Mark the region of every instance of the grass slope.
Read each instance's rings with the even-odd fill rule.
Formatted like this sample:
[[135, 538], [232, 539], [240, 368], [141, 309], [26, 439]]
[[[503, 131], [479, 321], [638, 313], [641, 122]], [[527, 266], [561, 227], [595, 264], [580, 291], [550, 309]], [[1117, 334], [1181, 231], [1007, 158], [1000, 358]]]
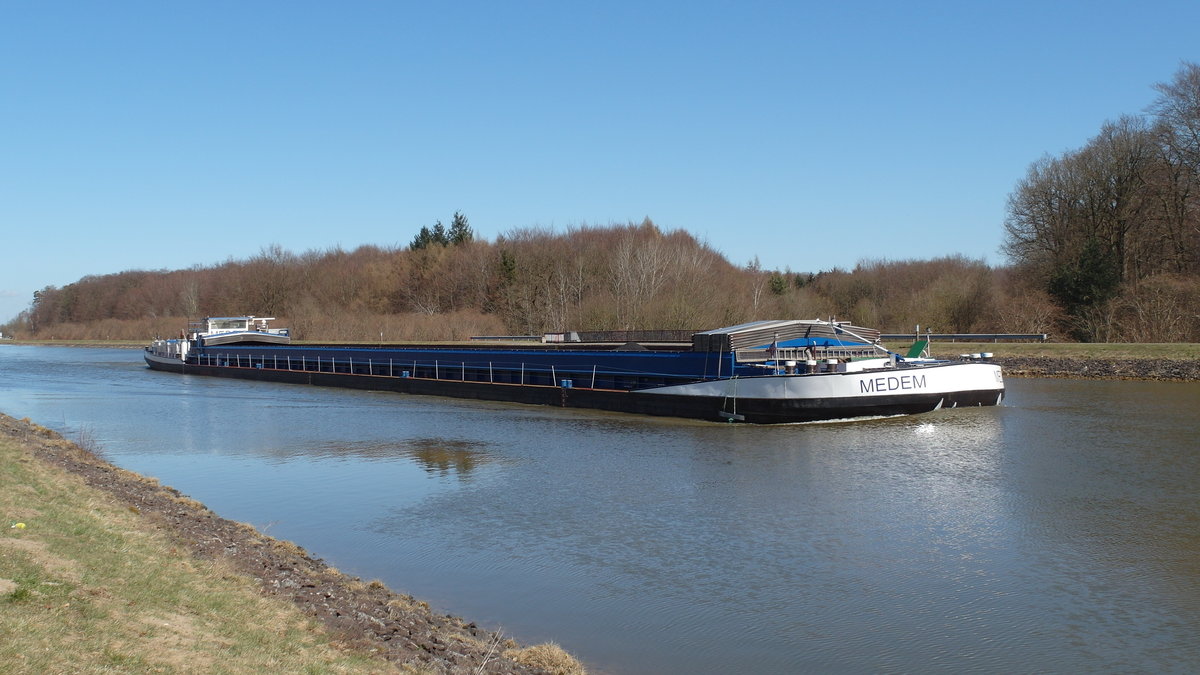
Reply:
[[262, 596], [251, 579], [231, 572], [222, 563], [201, 561], [178, 550], [165, 534], [148, 528], [129, 507], [120, 507], [109, 495], [86, 486], [76, 477], [35, 460], [10, 438], [0, 438], [0, 665], [0, 671], [18, 673], [86, 672], [156, 673], [191, 672], [238, 673], [283, 672], [306, 673], [362, 673], [397, 672], [394, 666], [365, 654], [342, 649], [294, 607]]
[[[1196, 343], [1009, 343], [934, 341], [930, 346], [932, 353], [939, 357], [954, 357], [966, 353], [990, 352], [999, 357], [1089, 358], [1104, 359], [1200, 359], [1200, 344]], [[903, 354], [912, 343], [889, 342], [884, 345]]]

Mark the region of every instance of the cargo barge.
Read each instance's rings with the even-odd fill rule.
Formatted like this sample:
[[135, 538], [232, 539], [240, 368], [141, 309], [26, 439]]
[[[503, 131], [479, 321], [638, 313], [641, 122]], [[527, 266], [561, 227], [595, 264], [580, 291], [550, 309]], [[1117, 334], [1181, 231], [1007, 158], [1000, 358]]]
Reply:
[[918, 345], [905, 356], [882, 348], [876, 331], [830, 320], [760, 321], [691, 334], [691, 342], [638, 340], [637, 332], [623, 332], [615, 342], [574, 342], [574, 334], [554, 334], [527, 345], [382, 345], [376, 346], [293, 344], [286, 329], [269, 328], [270, 317], [214, 317], [193, 324], [180, 339], [156, 340], [145, 349], [145, 361], [151, 369], [176, 373], [579, 408], [716, 421], [770, 424], [923, 413], [945, 408], [1000, 405], [1005, 391], [1001, 369], [979, 354], [955, 361], [926, 358]]

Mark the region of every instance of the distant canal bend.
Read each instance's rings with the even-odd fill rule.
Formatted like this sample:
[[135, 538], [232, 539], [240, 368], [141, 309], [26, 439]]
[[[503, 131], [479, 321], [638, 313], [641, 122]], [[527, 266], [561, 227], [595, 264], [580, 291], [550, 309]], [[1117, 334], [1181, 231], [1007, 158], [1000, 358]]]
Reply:
[[435, 608], [503, 629], [526, 643], [555, 640], [599, 671], [609, 673], [1077, 671], [1188, 672], [1200, 665], [1200, 537], [1200, 449], [1200, 383], [1010, 379], [1004, 406], [859, 422], [757, 427], [174, 375], [148, 371], [138, 350], [81, 349], [0, 345], [0, 411], [98, 441], [112, 462], [170, 484], [220, 513], [297, 543], [341, 569], [431, 601]]

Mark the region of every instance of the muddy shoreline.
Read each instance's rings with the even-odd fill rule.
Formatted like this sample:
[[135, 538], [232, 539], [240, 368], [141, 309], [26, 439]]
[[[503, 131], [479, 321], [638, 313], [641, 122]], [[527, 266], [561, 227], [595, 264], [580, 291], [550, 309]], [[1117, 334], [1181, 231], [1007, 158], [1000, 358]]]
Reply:
[[249, 526], [219, 517], [202, 504], [148, 478], [116, 467], [78, 444], [57, 442], [61, 435], [37, 425], [0, 413], [0, 435], [14, 439], [40, 460], [81, 477], [90, 486], [105, 491], [146, 520], [153, 528], [165, 531], [199, 559], [224, 561], [238, 571], [259, 581], [262, 593], [287, 599], [325, 627], [340, 643], [381, 656], [407, 672], [520, 674], [548, 672], [509, 659], [504, 652], [522, 647], [504, 636], [457, 617], [433, 613], [426, 603], [393, 591], [377, 581], [368, 582], [345, 575], [293, 544], [269, 537]]

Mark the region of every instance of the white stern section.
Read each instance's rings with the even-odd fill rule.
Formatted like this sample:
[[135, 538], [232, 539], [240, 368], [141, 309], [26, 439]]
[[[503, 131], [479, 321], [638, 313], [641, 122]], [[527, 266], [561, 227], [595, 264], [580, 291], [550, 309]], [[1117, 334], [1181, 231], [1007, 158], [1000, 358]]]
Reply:
[[1004, 387], [1000, 366], [986, 363], [948, 363], [926, 366], [893, 368], [856, 372], [792, 375], [771, 375], [713, 381], [640, 390], [639, 393], [767, 399], [829, 399], [918, 394], [946, 394], [971, 391], [1002, 391]]

